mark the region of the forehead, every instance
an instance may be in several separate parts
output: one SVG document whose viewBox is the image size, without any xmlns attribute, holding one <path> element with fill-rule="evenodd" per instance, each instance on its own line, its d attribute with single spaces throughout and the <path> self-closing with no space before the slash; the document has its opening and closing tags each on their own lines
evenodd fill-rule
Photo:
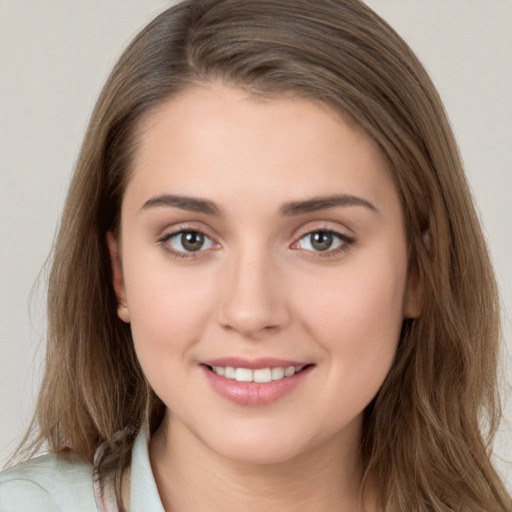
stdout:
<svg viewBox="0 0 512 512">
<path fill-rule="evenodd" d="M 394 189 L 390 172 L 376 143 L 353 122 L 344 119 L 332 109 L 322 103 L 294 97 L 266 98 L 255 97 L 243 90 L 216 84 L 211 84 L 187 90 L 158 107 L 145 118 L 139 130 L 139 144 L 128 189 L 136 189 L 141 198 L 164 192 L 171 192 L 221 198 L 256 192 L 253 187 L 264 187 L 267 193 L 267 200 L 285 194 L 287 200 L 300 199 L 305 196 L 332 194 L 334 186 L 339 193 L 364 194 L 370 200 L 384 200 Z"/>
</svg>

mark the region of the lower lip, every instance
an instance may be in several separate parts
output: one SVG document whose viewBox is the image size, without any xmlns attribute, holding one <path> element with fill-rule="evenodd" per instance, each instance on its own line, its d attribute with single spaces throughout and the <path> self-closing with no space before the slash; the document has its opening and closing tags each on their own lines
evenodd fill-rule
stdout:
<svg viewBox="0 0 512 512">
<path fill-rule="evenodd" d="M 302 382 L 313 366 L 309 366 L 292 376 L 273 381 L 267 383 L 239 382 L 235 380 L 226 378 L 215 373 L 202 364 L 201 367 L 209 383 L 216 392 L 223 397 L 239 405 L 250 406 L 263 406 L 275 402 L 291 392 L 296 387 Z"/>
</svg>

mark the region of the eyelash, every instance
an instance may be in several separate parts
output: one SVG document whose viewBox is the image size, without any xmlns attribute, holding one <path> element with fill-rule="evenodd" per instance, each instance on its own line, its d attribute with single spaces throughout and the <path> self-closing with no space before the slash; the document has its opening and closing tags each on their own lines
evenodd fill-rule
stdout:
<svg viewBox="0 0 512 512">
<path fill-rule="evenodd" d="M 309 237 L 311 245 L 311 237 L 316 234 L 320 233 L 329 235 L 338 240 L 339 245 L 333 249 L 319 250 L 312 250 L 306 249 L 305 251 L 315 256 L 312 257 L 327 258 L 333 258 L 339 256 L 356 243 L 355 238 L 328 228 L 321 229 L 322 228 L 309 231 L 305 233 L 295 242 L 291 245 L 291 249 L 300 250 L 299 243 Z M 213 247 L 203 248 L 203 246 L 196 251 L 176 250 L 169 245 L 169 241 L 175 237 L 182 236 L 187 233 L 195 234 L 204 237 L 205 242 L 218 247 L 220 246 L 215 242 L 205 233 L 198 229 L 181 228 L 170 233 L 167 233 L 158 239 L 158 243 L 162 246 L 165 251 L 170 254 L 173 258 L 181 260 L 193 260 L 203 255 L 200 254 Z"/>
<path fill-rule="evenodd" d="M 341 256 L 341 254 L 347 251 L 351 246 L 355 244 L 356 240 L 352 237 L 329 228 L 321 228 L 308 231 L 301 236 L 298 241 L 293 244 L 291 248 L 300 250 L 299 243 L 308 238 L 310 245 L 312 236 L 320 233 L 332 236 L 333 238 L 338 240 L 339 245 L 333 249 L 329 248 L 323 251 L 319 250 L 305 250 L 309 253 L 312 253 L 313 257 L 326 258 L 333 258 Z"/>
<path fill-rule="evenodd" d="M 192 234 L 201 235 L 204 239 L 205 243 L 209 243 L 213 245 L 218 246 L 208 235 L 199 229 L 183 228 L 179 228 L 179 229 L 170 233 L 167 233 L 157 240 L 163 249 L 173 257 L 177 259 L 184 260 L 184 259 L 191 260 L 195 259 L 201 256 L 201 253 L 205 251 L 202 247 L 196 251 L 176 250 L 168 243 L 175 237 L 181 237 L 185 234 L 189 233 Z M 210 250 L 212 247 L 208 247 Z"/>
</svg>

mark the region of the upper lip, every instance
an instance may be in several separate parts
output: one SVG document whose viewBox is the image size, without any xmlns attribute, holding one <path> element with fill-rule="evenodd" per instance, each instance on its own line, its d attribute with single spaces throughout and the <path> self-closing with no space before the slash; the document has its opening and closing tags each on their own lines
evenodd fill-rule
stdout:
<svg viewBox="0 0 512 512">
<path fill-rule="evenodd" d="M 215 367 L 231 367 L 238 368 L 255 369 L 279 367 L 292 367 L 304 366 L 311 363 L 309 363 L 302 361 L 290 360 L 267 357 L 262 358 L 258 358 L 228 357 L 223 357 L 200 362 L 204 365 Z"/>
</svg>

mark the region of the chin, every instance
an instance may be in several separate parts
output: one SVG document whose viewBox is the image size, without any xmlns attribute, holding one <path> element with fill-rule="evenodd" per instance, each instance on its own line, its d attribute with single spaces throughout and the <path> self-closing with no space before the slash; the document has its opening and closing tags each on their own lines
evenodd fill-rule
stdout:
<svg viewBox="0 0 512 512">
<path fill-rule="evenodd" d="M 201 440 L 221 457 L 241 463 L 260 465 L 266 465 L 283 463 L 298 459 L 303 455 L 315 449 L 321 442 L 316 443 L 310 432 L 290 432 L 290 429 L 265 424 L 259 425 L 252 425 L 250 429 L 242 424 L 236 428 L 232 428 L 222 434 L 210 430 L 208 437 Z"/>
<path fill-rule="evenodd" d="M 259 465 L 272 465 L 289 462 L 299 457 L 303 450 L 299 447 L 280 444 L 273 442 L 269 442 L 263 439 L 258 442 L 250 443 L 241 441 L 233 443 L 229 446 L 224 446 L 219 449 L 217 453 L 224 458 L 244 464 Z"/>
</svg>

